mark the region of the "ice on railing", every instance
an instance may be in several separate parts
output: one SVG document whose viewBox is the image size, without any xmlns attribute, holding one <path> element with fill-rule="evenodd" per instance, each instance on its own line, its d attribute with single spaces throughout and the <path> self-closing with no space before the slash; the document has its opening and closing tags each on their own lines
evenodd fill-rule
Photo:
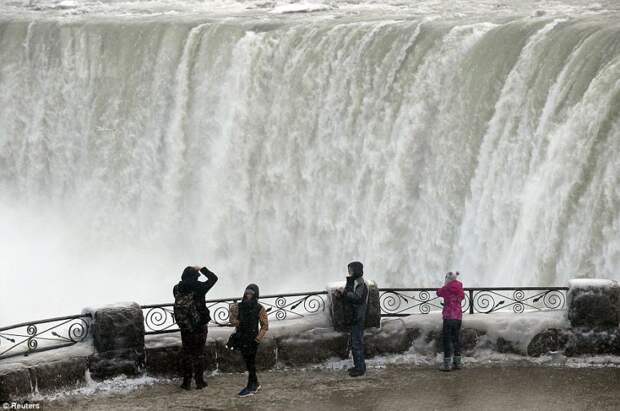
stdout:
<svg viewBox="0 0 620 411">
<path fill-rule="evenodd" d="M 569 280 L 569 286 L 571 289 L 578 288 L 605 288 L 618 286 L 618 282 L 613 280 L 605 279 L 583 278 L 578 279 L 573 279 Z"/>
<path fill-rule="evenodd" d="M 303 318 L 321 314 L 326 311 L 327 301 L 326 293 L 321 291 L 295 294 L 271 295 L 261 297 L 259 302 L 266 309 L 269 319 L 278 321 Z M 145 319 L 145 328 L 147 333 L 178 332 L 174 317 L 173 304 L 164 304 L 166 305 L 147 306 L 142 307 Z M 211 319 L 210 326 L 229 326 L 229 306 L 240 300 L 232 298 L 219 300 L 207 300 L 206 304 L 210 311 Z"/>
<path fill-rule="evenodd" d="M 559 288 L 509 289 L 489 288 L 487 289 L 466 289 L 464 299 L 461 305 L 463 313 L 483 313 L 506 312 L 520 313 L 530 311 L 561 310 L 565 308 L 566 300 L 566 290 Z M 432 312 L 441 311 L 443 307 L 443 299 L 437 296 L 434 289 L 382 289 L 380 299 L 382 314 L 389 316 L 401 316 L 415 314 L 428 314 Z"/>
<path fill-rule="evenodd" d="M 3 327 L 0 331 L 0 359 L 1 359 L 69 346 L 83 341 L 88 337 L 91 324 L 90 317 L 86 316 L 71 316 L 69 317 L 61 317 L 33 322 L 18 324 L 13 326 Z"/>
</svg>

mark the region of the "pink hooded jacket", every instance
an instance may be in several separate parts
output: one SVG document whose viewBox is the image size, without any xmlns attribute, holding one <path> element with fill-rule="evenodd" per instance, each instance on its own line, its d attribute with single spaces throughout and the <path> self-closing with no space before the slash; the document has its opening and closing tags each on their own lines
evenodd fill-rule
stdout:
<svg viewBox="0 0 620 411">
<path fill-rule="evenodd" d="M 465 296 L 462 283 L 457 280 L 452 280 L 441 288 L 437 290 L 437 295 L 445 300 L 442 313 L 443 315 L 443 319 L 458 320 L 462 320 L 462 316 L 461 303 Z"/>
</svg>

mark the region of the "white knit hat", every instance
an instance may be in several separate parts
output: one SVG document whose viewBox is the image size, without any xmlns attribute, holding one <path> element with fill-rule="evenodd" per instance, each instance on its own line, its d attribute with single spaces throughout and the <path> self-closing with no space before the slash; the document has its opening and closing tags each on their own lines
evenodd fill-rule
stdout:
<svg viewBox="0 0 620 411">
<path fill-rule="evenodd" d="M 460 274 L 458 271 L 456 272 L 448 272 L 445 277 L 446 282 L 447 281 L 450 281 L 457 280 L 457 279 Z"/>
</svg>

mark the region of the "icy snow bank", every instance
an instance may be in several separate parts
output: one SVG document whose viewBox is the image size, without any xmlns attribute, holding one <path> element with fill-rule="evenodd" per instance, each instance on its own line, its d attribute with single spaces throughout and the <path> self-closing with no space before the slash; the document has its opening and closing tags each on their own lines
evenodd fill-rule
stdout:
<svg viewBox="0 0 620 411">
<path fill-rule="evenodd" d="M 59 361 L 69 358 L 84 357 L 88 357 L 94 353 L 94 348 L 91 340 L 89 339 L 71 346 L 56 349 L 48 351 L 38 352 L 33 353 L 26 356 L 20 356 L 3 359 L 0 363 L 0 372 L 4 370 L 10 370 L 18 368 L 25 368 L 34 367 L 41 364 Z"/>
<path fill-rule="evenodd" d="M 605 279 L 588 279 L 584 278 L 582 279 L 573 279 L 569 280 L 569 288 L 573 289 L 576 288 L 601 288 L 614 287 L 618 286 L 618 282 L 613 280 Z"/>
<path fill-rule="evenodd" d="M 500 337 L 516 346 L 521 352 L 525 353 L 529 343 L 535 335 L 549 328 L 567 329 L 570 325 L 567 320 L 565 311 L 544 311 L 540 312 L 529 312 L 518 314 L 504 313 L 482 314 L 476 314 L 464 316 L 462 325 L 462 329 L 474 329 L 479 331 L 494 343 Z M 441 313 L 430 313 L 430 314 L 405 317 L 404 321 L 407 328 L 419 329 L 424 336 L 432 332 L 439 333 L 442 327 L 442 320 Z"/>
</svg>

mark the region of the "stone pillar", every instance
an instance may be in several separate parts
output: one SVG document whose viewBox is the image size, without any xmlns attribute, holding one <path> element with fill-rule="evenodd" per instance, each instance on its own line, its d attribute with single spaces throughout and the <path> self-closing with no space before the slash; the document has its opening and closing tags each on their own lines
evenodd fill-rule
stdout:
<svg viewBox="0 0 620 411">
<path fill-rule="evenodd" d="M 569 281 L 569 289 L 567 297 L 568 317 L 572 326 L 593 329 L 610 328 L 614 328 L 618 327 L 620 320 L 620 287 L 616 281 L 603 279 L 575 279 Z"/>
<path fill-rule="evenodd" d="M 136 375 L 142 372 L 144 366 L 145 352 L 144 337 L 145 333 L 143 312 L 137 303 L 127 303 L 103 307 L 94 312 L 93 334 L 95 354 L 91 357 L 89 367 L 92 377 L 96 379 L 102 379 L 122 374 L 129 375 Z"/>
<path fill-rule="evenodd" d="M 331 323 L 336 331 L 350 331 L 351 327 L 351 322 L 352 316 L 351 305 L 345 303 L 344 298 L 337 295 L 336 290 L 343 289 L 346 283 L 344 281 L 330 284 L 327 288 Z M 379 292 L 377 284 L 373 281 L 366 281 L 369 290 L 367 314 L 365 328 L 380 327 L 381 317 L 381 311 L 379 299 Z"/>
</svg>

